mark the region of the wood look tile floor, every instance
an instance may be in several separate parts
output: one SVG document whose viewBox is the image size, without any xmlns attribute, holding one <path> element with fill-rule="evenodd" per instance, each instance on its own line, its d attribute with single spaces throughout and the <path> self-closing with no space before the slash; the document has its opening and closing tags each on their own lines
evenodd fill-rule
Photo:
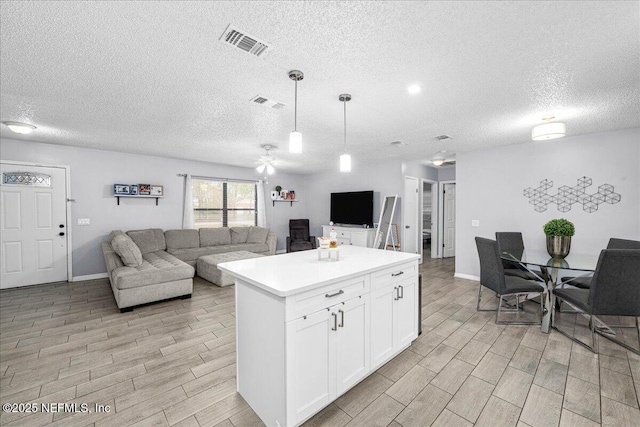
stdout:
<svg viewBox="0 0 640 427">
<path fill-rule="evenodd" d="M 2 403 L 82 403 L 110 405 L 110 412 L 0 413 L 0 425 L 119 426 L 256 426 L 263 425 L 248 405 L 235 391 L 234 287 L 219 288 L 197 278 L 191 300 L 174 300 L 139 308 L 129 313 L 119 314 L 107 280 L 26 287 L 0 291 L 0 399 Z M 423 333 L 412 346 L 308 421 L 307 426 L 571 426 L 640 426 L 640 357 L 606 340 L 600 340 L 600 355 L 593 354 L 554 331 L 547 335 L 534 326 L 495 326 L 493 312 L 476 312 L 477 282 L 453 278 L 454 259 L 426 260 L 421 269 L 424 278 L 422 319 Z M 485 306 L 495 305 L 496 298 L 485 291 Z"/>
</svg>

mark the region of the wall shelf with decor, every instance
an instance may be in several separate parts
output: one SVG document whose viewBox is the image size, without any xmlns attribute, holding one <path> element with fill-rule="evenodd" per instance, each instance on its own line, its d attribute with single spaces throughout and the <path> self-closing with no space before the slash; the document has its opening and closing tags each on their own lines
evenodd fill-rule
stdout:
<svg viewBox="0 0 640 427">
<path fill-rule="evenodd" d="M 117 205 L 120 205 L 120 197 L 139 198 L 153 198 L 156 202 L 156 206 L 158 206 L 158 199 L 163 197 L 164 189 L 163 185 L 151 184 L 113 184 L 113 196 L 117 198 Z"/>
<path fill-rule="evenodd" d="M 117 204 L 119 207 L 120 203 L 120 199 L 121 197 L 130 198 L 140 198 L 155 199 L 156 203 L 156 206 L 158 206 L 158 199 L 163 197 L 164 196 L 146 195 L 131 195 L 117 194 L 112 195 L 117 198 Z"/>
<path fill-rule="evenodd" d="M 275 206 L 275 203 L 278 202 L 290 203 L 291 204 L 290 206 L 292 207 L 294 202 L 298 202 L 298 200 L 272 200 L 272 205 Z"/>
</svg>

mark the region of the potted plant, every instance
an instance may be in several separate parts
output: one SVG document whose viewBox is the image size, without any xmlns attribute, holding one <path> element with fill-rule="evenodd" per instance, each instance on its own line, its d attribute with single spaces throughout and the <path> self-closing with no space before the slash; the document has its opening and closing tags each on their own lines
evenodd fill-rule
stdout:
<svg viewBox="0 0 640 427">
<path fill-rule="evenodd" d="M 277 193 L 276 199 L 280 200 L 281 199 L 281 195 L 282 187 L 278 185 L 275 188 L 275 190 Z"/>
<path fill-rule="evenodd" d="M 573 223 L 563 218 L 558 219 L 553 219 L 546 223 L 543 228 L 546 238 L 547 251 L 552 258 L 563 259 L 568 255 L 570 250 L 571 238 L 575 232 L 575 228 Z"/>
</svg>

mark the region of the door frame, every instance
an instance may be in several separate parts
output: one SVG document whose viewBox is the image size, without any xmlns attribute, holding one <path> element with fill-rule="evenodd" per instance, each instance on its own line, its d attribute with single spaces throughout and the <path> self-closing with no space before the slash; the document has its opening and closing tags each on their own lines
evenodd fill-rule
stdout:
<svg viewBox="0 0 640 427">
<path fill-rule="evenodd" d="M 439 181 L 438 186 L 438 239 L 437 258 L 443 258 L 444 250 L 443 252 L 444 237 L 444 233 L 440 231 L 442 231 L 444 226 L 444 184 L 456 184 L 456 180 L 447 180 L 443 181 Z"/>
<path fill-rule="evenodd" d="M 424 178 L 421 180 L 420 197 L 420 217 L 422 220 L 424 213 L 424 184 L 431 184 L 432 200 L 432 224 L 436 226 L 431 228 L 431 249 L 430 258 L 438 258 L 438 250 L 437 239 L 440 233 L 438 232 L 437 225 L 439 216 L 438 213 L 438 181 Z M 420 263 L 422 263 L 424 258 L 422 239 L 420 239 L 420 254 L 421 256 Z M 423 221 L 420 219 L 420 236 L 423 236 L 424 225 Z"/>
<path fill-rule="evenodd" d="M 415 231 L 413 236 L 415 241 L 417 253 L 420 256 L 419 263 L 422 263 L 422 251 L 420 250 L 421 244 L 421 237 L 422 230 L 420 218 L 417 211 L 422 212 L 422 208 L 419 206 L 422 200 L 420 188 L 420 178 L 412 176 L 405 175 L 403 179 L 403 199 L 405 199 L 407 179 L 415 180 L 417 193 L 416 208 L 414 212 L 416 216 L 416 224 L 412 224 Z M 406 205 L 403 201 L 402 212 L 402 237 L 405 246 L 407 243 L 407 231 L 405 220 L 408 209 L 406 209 Z M 401 252 L 406 252 L 402 248 L 401 244 Z"/>
<path fill-rule="evenodd" d="M 23 166 L 57 168 L 65 170 L 65 204 L 67 231 L 66 229 L 67 264 L 67 282 L 73 282 L 73 277 L 72 268 L 73 264 L 72 255 L 73 250 L 71 242 L 72 242 L 72 228 L 70 203 L 74 200 L 69 197 L 71 192 L 70 165 L 65 165 L 41 163 L 9 160 L 0 159 L 0 164 L 5 164 Z"/>
</svg>

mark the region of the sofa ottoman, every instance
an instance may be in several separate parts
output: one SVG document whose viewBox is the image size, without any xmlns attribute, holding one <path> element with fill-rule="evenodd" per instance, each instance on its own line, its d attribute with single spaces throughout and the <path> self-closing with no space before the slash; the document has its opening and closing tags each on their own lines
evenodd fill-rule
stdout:
<svg viewBox="0 0 640 427">
<path fill-rule="evenodd" d="M 235 284 L 235 278 L 227 273 L 221 271 L 216 267 L 220 263 L 254 258 L 266 256 L 265 255 L 244 251 L 236 251 L 234 252 L 229 252 L 204 256 L 199 257 L 197 261 L 197 275 L 208 281 L 221 287 Z"/>
</svg>

